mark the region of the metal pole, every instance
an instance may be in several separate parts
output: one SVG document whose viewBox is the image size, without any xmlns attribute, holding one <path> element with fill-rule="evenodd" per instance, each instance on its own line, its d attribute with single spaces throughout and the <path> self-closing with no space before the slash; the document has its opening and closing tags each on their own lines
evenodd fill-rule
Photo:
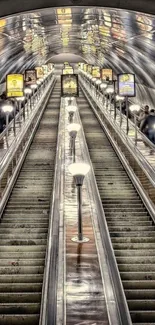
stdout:
<svg viewBox="0 0 155 325">
<path fill-rule="evenodd" d="M 23 106 L 23 117 L 25 123 L 25 101 L 24 99 Z"/>
<path fill-rule="evenodd" d="M 125 99 L 126 107 L 126 118 L 127 122 L 126 127 L 126 133 L 128 136 L 129 128 L 129 113 L 128 102 L 128 98 L 126 95 Z"/>
<path fill-rule="evenodd" d="M 110 92 L 109 96 L 110 108 L 110 115 L 111 113 L 111 100 L 112 96 Z"/>
<path fill-rule="evenodd" d="M 114 80 L 114 120 L 116 120 L 117 111 L 116 108 L 116 80 Z"/>
<path fill-rule="evenodd" d="M 134 118 L 135 130 L 135 145 L 137 145 L 137 118 L 136 114 L 134 114 Z"/>
<path fill-rule="evenodd" d="M 120 112 L 120 129 L 122 125 L 122 104 L 121 100 L 119 100 L 119 104 Z"/>
<path fill-rule="evenodd" d="M 82 187 L 81 185 L 77 185 L 77 191 L 78 207 L 78 240 L 81 241 L 83 240 L 82 222 L 82 193 L 81 189 Z"/>
<path fill-rule="evenodd" d="M 22 120 L 21 113 L 21 102 L 20 100 L 18 104 L 19 112 L 19 121 L 21 124 L 21 118 Z"/>
<path fill-rule="evenodd" d="M 13 107 L 13 123 L 14 135 L 16 134 L 16 130 L 15 119 L 16 115 L 15 112 L 16 114 L 15 109 L 17 108 Z"/>
<path fill-rule="evenodd" d="M 73 139 L 72 145 L 74 146 L 72 147 L 73 153 L 73 161 L 75 164 L 75 136 Z"/>
<path fill-rule="evenodd" d="M 9 115 L 10 114 L 6 113 L 6 141 L 8 146 L 8 129 L 9 119 Z"/>
</svg>

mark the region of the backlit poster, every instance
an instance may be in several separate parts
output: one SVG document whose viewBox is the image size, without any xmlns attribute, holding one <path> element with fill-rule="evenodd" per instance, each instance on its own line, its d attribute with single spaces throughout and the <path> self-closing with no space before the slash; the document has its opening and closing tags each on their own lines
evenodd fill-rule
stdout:
<svg viewBox="0 0 155 325">
<path fill-rule="evenodd" d="M 112 69 L 102 69 L 101 72 L 101 79 L 105 81 L 112 81 L 113 79 L 113 74 Z"/>
<path fill-rule="evenodd" d="M 133 74 L 129 74 L 125 73 L 127 74 L 119 74 L 118 77 L 118 83 L 117 81 L 118 87 L 118 94 L 121 96 L 135 97 L 135 75 Z"/>
<path fill-rule="evenodd" d="M 73 75 L 69 75 L 69 74 L 67 75 L 61 75 L 61 88 L 62 96 L 78 96 L 79 91 L 78 90 L 78 76 L 74 74 Z"/>
<path fill-rule="evenodd" d="M 9 74 L 11 75 L 7 75 L 6 80 L 6 87 L 7 97 L 19 97 L 24 96 L 24 76 L 21 74 Z"/>
<path fill-rule="evenodd" d="M 98 66 L 94 66 L 93 68 L 92 66 L 92 76 L 96 78 L 100 78 L 100 68 Z"/>
<path fill-rule="evenodd" d="M 71 67 L 65 67 L 67 68 L 63 69 L 63 75 L 69 74 L 73 74 L 73 68 Z"/>
<path fill-rule="evenodd" d="M 43 71 L 45 76 L 46 75 L 48 74 L 48 66 L 46 65 L 42 65 Z"/>
<path fill-rule="evenodd" d="M 45 77 L 44 76 L 44 71 L 42 67 L 36 67 L 35 70 L 36 68 L 37 79 Z"/>
<path fill-rule="evenodd" d="M 32 69 L 33 70 L 26 70 L 25 73 L 25 85 L 31 85 L 36 84 L 36 78 L 37 80 L 36 74 L 36 70 Z"/>
</svg>

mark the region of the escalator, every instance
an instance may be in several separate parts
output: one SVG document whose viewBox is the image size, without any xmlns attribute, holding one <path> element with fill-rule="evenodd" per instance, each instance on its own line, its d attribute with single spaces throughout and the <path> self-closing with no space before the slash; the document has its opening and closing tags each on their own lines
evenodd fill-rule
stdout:
<svg viewBox="0 0 155 325">
<path fill-rule="evenodd" d="M 95 115 L 81 91 L 80 96 L 77 100 L 80 116 L 82 123 L 90 156 L 92 163 L 107 223 L 116 259 L 127 301 L 132 321 L 134 325 L 146 325 L 155 324 L 155 226 L 153 221 L 125 170 L 123 166 L 101 126 Z"/>
<path fill-rule="evenodd" d="M 41 298 L 46 249 L 47 245 L 49 216 L 52 189 L 54 174 L 57 137 L 61 93 L 60 86 L 60 82 L 57 82 L 51 95 L 25 160 L 3 214 L 0 224 L 0 325 L 38 325 L 39 323 Z"/>
</svg>

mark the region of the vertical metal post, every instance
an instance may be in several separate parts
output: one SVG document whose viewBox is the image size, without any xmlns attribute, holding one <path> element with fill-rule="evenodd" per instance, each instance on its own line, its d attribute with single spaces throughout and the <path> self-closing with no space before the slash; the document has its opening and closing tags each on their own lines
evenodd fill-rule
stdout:
<svg viewBox="0 0 155 325">
<path fill-rule="evenodd" d="M 82 187 L 81 185 L 77 185 L 77 192 L 78 208 L 78 240 L 81 241 L 83 240 L 82 222 L 82 193 L 81 189 Z"/>
<path fill-rule="evenodd" d="M 23 102 L 23 117 L 25 123 L 25 99 Z"/>
<path fill-rule="evenodd" d="M 14 106 L 13 109 L 13 124 L 14 136 L 16 133 L 16 126 L 15 122 L 16 114 L 16 110 L 15 112 L 16 108 Z"/>
<path fill-rule="evenodd" d="M 8 129 L 9 119 L 9 115 L 10 114 L 6 113 L 6 142 L 8 147 Z"/>
<path fill-rule="evenodd" d="M 75 164 L 75 136 L 73 139 L 72 145 L 73 143 L 72 151 L 73 149 L 73 161 Z"/>
<path fill-rule="evenodd" d="M 114 82 L 114 120 L 116 120 L 117 111 L 116 108 L 116 80 L 112 81 Z"/>
<path fill-rule="evenodd" d="M 119 100 L 119 104 L 120 114 L 120 129 L 122 125 L 122 104 L 121 100 Z"/>
<path fill-rule="evenodd" d="M 111 104 L 112 94 L 110 92 L 109 96 L 110 108 L 110 115 L 111 113 Z"/>
<path fill-rule="evenodd" d="M 128 102 L 128 98 L 126 95 L 125 99 L 126 111 L 126 122 L 127 120 L 126 125 L 126 133 L 128 136 L 129 128 L 129 111 Z"/>
<path fill-rule="evenodd" d="M 134 118 L 135 130 L 135 145 L 137 145 L 137 118 L 136 114 L 134 114 Z"/>
</svg>

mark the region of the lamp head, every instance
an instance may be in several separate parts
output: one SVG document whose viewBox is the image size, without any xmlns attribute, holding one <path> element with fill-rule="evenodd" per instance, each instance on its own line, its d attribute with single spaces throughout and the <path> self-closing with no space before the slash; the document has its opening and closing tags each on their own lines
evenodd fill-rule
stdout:
<svg viewBox="0 0 155 325">
<path fill-rule="evenodd" d="M 32 89 L 28 88 L 25 88 L 24 92 L 27 96 L 28 95 L 32 94 Z"/>
<path fill-rule="evenodd" d="M 72 174 L 75 180 L 77 186 L 82 186 L 84 178 L 89 171 L 90 170 L 90 166 L 88 164 L 84 163 L 74 163 L 70 164 L 68 168 L 70 173 Z"/>
<path fill-rule="evenodd" d="M 140 105 L 136 104 L 132 104 L 134 105 L 130 105 L 129 108 L 131 112 L 136 111 L 136 112 L 140 110 Z"/>
<path fill-rule="evenodd" d="M 34 90 L 37 89 L 37 84 L 34 84 L 30 86 L 32 90 L 33 88 Z"/>
<path fill-rule="evenodd" d="M 11 113 L 13 110 L 13 106 L 11 104 L 7 103 L 3 105 L 2 108 L 3 112 L 7 114 Z"/>
<path fill-rule="evenodd" d="M 77 109 L 77 106 L 70 105 L 66 107 L 66 108 L 69 114 L 70 113 L 75 113 Z"/>
<path fill-rule="evenodd" d="M 19 101 L 24 101 L 25 100 L 25 96 L 21 96 L 23 97 L 16 97 L 16 100 Z"/>
<path fill-rule="evenodd" d="M 125 97 L 117 95 L 116 96 L 116 100 L 118 101 L 122 101 L 126 98 Z"/>
</svg>

